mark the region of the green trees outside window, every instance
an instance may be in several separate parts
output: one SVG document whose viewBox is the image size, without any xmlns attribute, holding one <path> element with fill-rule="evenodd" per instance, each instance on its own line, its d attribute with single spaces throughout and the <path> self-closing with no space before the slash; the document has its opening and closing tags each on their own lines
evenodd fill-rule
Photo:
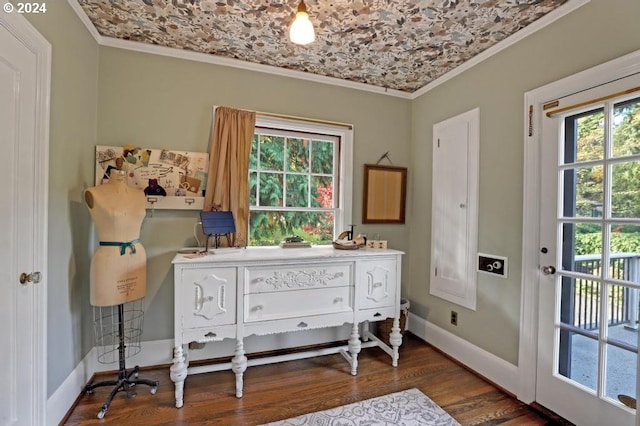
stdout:
<svg viewBox="0 0 640 426">
<path fill-rule="evenodd" d="M 265 129 L 257 129 L 253 139 L 249 169 L 250 217 L 249 244 L 255 246 L 279 244 L 285 237 L 296 235 L 314 244 L 330 244 L 334 238 L 334 229 L 336 202 L 334 190 L 338 176 L 337 157 L 340 142 L 337 138 L 329 136 L 272 131 Z"/>
<path fill-rule="evenodd" d="M 640 98 L 616 104 L 613 111 L 611 159 L 613 160 L 611 168 L 611 210 L 610 214 L 612 218 L 640 218 L 640 162 L 636 156 L 640 155 Z M 575 173 L 576 209 L 576 217 L 598 217 L 603 214 L 605 169 L 601 164 L 577 168 Z M 605 159 L 604 143 L 606 127 L 604 113 L 600 110 L 580 115 L 574 120 L 577 131 L 575 161 L 583 162 Z M 640 226 L 629 224 L 612 225 L 610 246 L 612 253 L 640 253 Z M 576 255 L 598 253 L 602 250 L 602 230 L 600 225 L 578 224 L 576 228 Z"/>
</svg>

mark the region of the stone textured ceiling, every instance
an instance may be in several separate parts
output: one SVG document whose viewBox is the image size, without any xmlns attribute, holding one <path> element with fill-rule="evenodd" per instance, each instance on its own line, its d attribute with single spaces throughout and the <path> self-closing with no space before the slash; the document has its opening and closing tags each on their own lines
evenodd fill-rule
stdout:
<svg viewBox="0 0 640 426">
<path fill-rule="evenodd" d="M 337 78 L 412 93 L 567 2 L 560 0 L 305 0 L 310 17 L 316 31 L 316 42 L 306 46 L 298 46 L 288 41 L 288 29 L 295 15 L 299 0 L 77 0 L 99 33 L 103 36 L 204 53 L 222 57 Z"/>
</svg>

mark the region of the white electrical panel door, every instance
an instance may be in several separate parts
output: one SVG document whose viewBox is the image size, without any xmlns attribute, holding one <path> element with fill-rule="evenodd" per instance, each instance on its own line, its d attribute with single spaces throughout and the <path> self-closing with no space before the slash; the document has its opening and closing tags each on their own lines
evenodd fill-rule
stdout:
<svg viewBox="0 0 640 426">
<path fill-rule="evenodd" d="M 434 125 L 433 144 L 432 219 L 431 246 L 430 293 L 449 301 L 474 310 L 476 306 L 476 270 L 475 256 L 477 249 L 478 181 L 479 109 L 473 110 Z"/>
</svg>

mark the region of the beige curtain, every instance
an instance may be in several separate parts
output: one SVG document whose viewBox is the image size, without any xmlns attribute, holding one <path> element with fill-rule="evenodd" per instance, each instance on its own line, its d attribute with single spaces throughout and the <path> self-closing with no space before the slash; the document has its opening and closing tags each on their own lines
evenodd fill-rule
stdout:
<svg viewBox="0 0 640 426">
<path fill-rule="evenodd" d="M 232 245 L 246 246 L 247 240 L 249 213 L 249 192 L 248 171 L 252 140 L 254 132 L 256 117 L 255 112 L 239 110 L 227 107 L 216 107 L 210 145 L 210 161 L 203 210 L 208 211 L 216 210 L 231 211 L 234 216 L 236 229 L 235 240 L 231 241 Z"/>
</svg>

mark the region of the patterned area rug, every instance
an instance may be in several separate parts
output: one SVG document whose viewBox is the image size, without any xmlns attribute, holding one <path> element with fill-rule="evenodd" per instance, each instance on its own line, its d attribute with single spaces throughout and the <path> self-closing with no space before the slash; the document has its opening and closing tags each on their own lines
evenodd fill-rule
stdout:
<svg viewBox="0 0 640 426">
<path fill-rule="evenodd" d="M 262 426 L 393 426 L 399 425 L 406 426 L 460 426 L 460 424 L 430 399 L 417 389 L 415 388 L 370 399 L 331 409 L 270 423 Z"/>
</svg>

